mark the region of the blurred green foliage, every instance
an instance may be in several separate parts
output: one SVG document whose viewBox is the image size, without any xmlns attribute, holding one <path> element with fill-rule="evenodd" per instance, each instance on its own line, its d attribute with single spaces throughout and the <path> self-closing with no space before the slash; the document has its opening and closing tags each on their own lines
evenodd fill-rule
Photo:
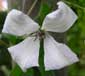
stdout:
<svg viewBox="0 0 85 76">
<path fill-rule="evenodd" d="M 66 0 L 68 1 L 64 1 L 69 5 L 70 5 L 73 10 L 75 11 L 78 16 L 78 19 L 74 26 L 67 32 L 67 40 L 68 44 L 75 53 L 77 53 L 78 56 L 80 60 L 78 64 L 75 65 L 75 64 L 69 67 L 69 72 L 68 70 L 69 76 L 85 76 L 85 0 Z"/>
<path fill-rule="evenodd" d="M 67 30 L 67 35 L 66 39 L 67 37 L 68 46 L 76 53 L 77 53 L 78 56 L 80 60 L 81 61 L 76 64 L 71 65 L 68 69 L 68 76 L 85 76 L 85 0 L 62 0 L 66 3 L 75 11 L 78 16 L 78 19 L 72 28 L 68 31 Z M 23 73 L 19 67 L 17 67 L 19 66 L 15 64 L 14 63 L 15 67 L 13 67 L 13 60 L 12 62 L 11 57 L 9 53 L 8 52 L 7 47 L 11 46 L 9 45 L 14 45 L 18 43 L 23 40 L 22 38 L 7 34 L 0 34 L 0 76 L 9 76 L 8 74 L 10 73 L 10 76 L 26 76 L 30 75 L 28 76 L 33 76 L 33 74 L 34 74 L 40 69 L 33 70 L 33 68 L 29 69 L 28 70 L 26 73 Z M 51 4 L 46 3 L 42 3 L 41 6 L 38 16 L 34 19 L 41 25 L 43 20 L 46 15 L 47 14 L 52 11 L 53 6 L 49 5 Z M 7 14 L 7 12 L 0 12 L 0 33 L 3 27 L 4 22 Z M 43 55 L 42 58 L 41 60 L 40 58 L 40 63 L 41 68 L 40 73 L 37 74 L 37 76 L 44 76 L 43 72 L 44 74 L 45 72 L 43 67 L 43 63 L 42 65 L 41 62 L 44 62 L 42 61 L 43 59 Z M 46 72 L 47 75 L 52 76 L 53 74 L 51 70 L 50 72 Z M 5 66 L 6 68 L 4 69 L 1 67 Z M 40 54 L 43 53 L 43 48 L 41 52 Z M 43 47 L 42 45 L 40 49 Z M 9 71 L 9 73 L 6 72 Z"/>
</svg>

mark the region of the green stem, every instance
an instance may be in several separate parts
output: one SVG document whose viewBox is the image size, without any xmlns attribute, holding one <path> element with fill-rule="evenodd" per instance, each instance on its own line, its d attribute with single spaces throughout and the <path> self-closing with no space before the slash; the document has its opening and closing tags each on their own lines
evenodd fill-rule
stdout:
<svg viewBox="0 0 85 76">
<path fill-rule="evenodd" d="M 39 58 L 39 62 L 40 68 L 39 66 L 40 70 L 41 75 L 39 76 L 55 76 L 54 71 L 45 71 L 44 60 L 44 39 L 42 39 L 40 43 L 40 49 Z"/>
<path fill-rule="evenodd" d="M 45 72 L 44 63 L 44 48 L 43 44 L 44 46 L 44 42 L 43 38 L 40 42 L 40 49 L 39 58 L 39 62 L 40 68 L 41 76 L 45 76 Z"/>
</svg>

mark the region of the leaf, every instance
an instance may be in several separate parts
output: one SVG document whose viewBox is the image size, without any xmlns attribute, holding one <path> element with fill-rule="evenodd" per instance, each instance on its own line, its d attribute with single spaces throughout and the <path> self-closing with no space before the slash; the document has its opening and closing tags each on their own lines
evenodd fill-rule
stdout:
<svg viewBox="0 0 85 76">
<path fill-rule="evenodd" d="M 1 40 L 4 40 L 2 41 L 7 42 L 13 44 L 13 45 L 18 43 L 22 41 L 24 39 L 21 37 L 17 36 L 5 33 L 2 33 L 1 36 Z"/>
<path fill-rule="evenodd" d="M 19 67 L 20 66 L 16 65 L 11 72 L 10 76 L 22 76 L 23 72 L 22 71 Z"/>
<path fill-rule="evenodd" d="M 11 72 L 10 76 L 33 76 L 33 69 L 32 68 L 28 69 L 26 73 L 23 72 L 17 64 Z"/>
</svg>

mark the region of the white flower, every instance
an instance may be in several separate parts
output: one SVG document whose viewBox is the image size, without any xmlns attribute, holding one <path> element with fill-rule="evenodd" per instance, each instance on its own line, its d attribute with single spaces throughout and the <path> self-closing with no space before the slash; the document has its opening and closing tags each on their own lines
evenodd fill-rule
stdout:
<svg viewBox="0 0 85 76">
<path fill-rule="evenodd" d="M 42 37 L 39 35 L 43 33 L 40 31 L 41 32 L 37 32 L 35 31 L 39 31 L 37 30 L 41 29 L 42 31 L 45 30 L 44 35 L 45 33 L 44 44 L 44 51 L 45 55 L 44 56 L 44 60 L 45 70 L 49 70 L 60 69 L 73 63 L 78 61 L 78 59 L 76 55 L 71 51 L 71 49 L 64 44 L 59 43 L 54 40 L 52 36 L 48 33 L 47 32 L 47 31 L 56 32 L 62 33 L 63 32 L 67 31 L 74 23 L 77 19 L 77 17 L 75 13 L 64 3 L 62 2 L 58 2 L 58 9 L 51 13 L 46 16 L 46 18 L 45 18 L 41 28 L 39 26 L 36 22 L 34 22 L 31 18 L 20 11 L 14 9 L 10 12 L 9 12 L 7 17 L 2 31 L 3 33 L 7 33 L 12 34 L 18 36 L 28 35 L 29 36 L 27 38 L 20 43 L 14 46 L 8 48 L 9 51 L 13 59 L 21 68 L 24 72 L 29 68 L 32 67 L 37 66 L 37 67 L 39 66 L 38 61 L 39 53 L 40 43 L 40 39 L 38 38 Z M 36 35 L 37 36 L 31 36 L 28 34 L 30 34 L 33 33 Z M 35 37 L 38 36 L 37 38 Z"/>
</svg>

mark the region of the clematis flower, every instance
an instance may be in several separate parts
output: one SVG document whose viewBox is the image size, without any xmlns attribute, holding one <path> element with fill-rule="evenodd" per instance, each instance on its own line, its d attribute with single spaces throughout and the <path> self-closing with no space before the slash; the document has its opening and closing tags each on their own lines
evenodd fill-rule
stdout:
<svg viewBox="0 0 85 76">
<path fill-rule="evenodd" d="M 21 36 L 26 35 L 27 37 L 27 38 L 23 40 L 23 41 L 16 45 L 9 47 L 8 50 L 10 53 L 13 59 L 21 68 L 24 72 L 29 68 L 36 66 L 39 67 L 38 58 L 39 60 L 39 51 L 40 45 L 40 41 L 43 37 L 44 43 L 44 60 L 45 70 L 49 70 L 60 69 L 74 63 L 78 61 L 77 55 L 71 51 L 71 49 L 69 47 L 62 43 L 60 43 L 54 40 L 54 38 L 49 34 L 49 30 L 51 32 L 58 32 L 60 33 L 65 32 L 74 24 L 77 19 L 77 18 L 76 14 L 72 11 L 70 7 L 63 2 L 61 1 L 59 2 L 58 3 L 58 9 L 54 11 L 53 12 L 48 14 L 45 18 L 43 22 L 42 27 L 39 27 L 38 23 L 37 23 L 30 18 L 30 17 L 18 10 L 14 9 L 8 13 L 4 26 L 2 32 L 5 33 L 14 34 L 12 35 Z"/>
</svg>

